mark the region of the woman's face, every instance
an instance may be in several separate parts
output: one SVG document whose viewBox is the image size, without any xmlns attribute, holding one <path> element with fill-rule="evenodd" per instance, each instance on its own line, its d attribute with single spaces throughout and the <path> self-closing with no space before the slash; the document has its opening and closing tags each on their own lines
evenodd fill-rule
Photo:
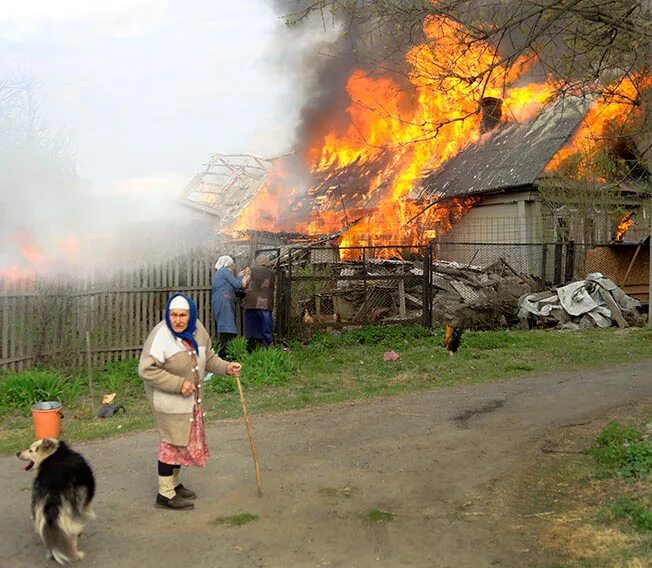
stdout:
<svg viewBox="0 0 652 568">
<path fill-rule="evenodd" d="M 189 319 L 189 310 L 173 308 L 169 311 L 170 320 L 172 327 L 175 332 L 179 333 L 183 332 L 187 328 Z"/>
</svg>

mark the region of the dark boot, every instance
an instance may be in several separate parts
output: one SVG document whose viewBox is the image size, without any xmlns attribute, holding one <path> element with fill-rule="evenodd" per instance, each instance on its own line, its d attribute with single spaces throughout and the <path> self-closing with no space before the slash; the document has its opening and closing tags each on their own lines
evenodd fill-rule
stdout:
<svg viewBox="0 0 652 568">
<path fill-rule="evenodd" d="M 175 493 L 174 487 L 175 485 L 173 475 L 159 475 L 158 481 L 159 483 L 159 490 L 156 499 L 155 505 L 159 508 L 166 508 L 176 510 L 181 510 L 194 509 L 194 504 Z"/>
<path fill-rule="evenodd" d="M 160 494 L 157 494 L 155 505 L 159 508 L 166 508 L 174 510 L 187 510 L 194 509 L 194 504 L 187 500 L 179 496 L 178 494 L 171 498 L 168 498 Z"/>
<path fill-rule="evenodd" d="M 176 495 L 184 499 L 196 499 L 196 493 L 182 485 L 179 480 L 180 472 L 180 466 L 175 466 L 172 479 L 174 484 L 174 490 Z"/>
<path fill-rule="evenodd" d="M 177 497 L 184 499 L 189 499 L 191 500 L 196 498 L 197 496 L 195 492 L 185 487 L 181 483 L 175 487 L 175 492 Z"/>
</svg>

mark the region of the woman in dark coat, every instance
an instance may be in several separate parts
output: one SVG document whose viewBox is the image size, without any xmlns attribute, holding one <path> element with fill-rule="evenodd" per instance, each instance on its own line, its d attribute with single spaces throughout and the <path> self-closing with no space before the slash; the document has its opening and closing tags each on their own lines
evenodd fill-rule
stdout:
<svg viewBox="0 0 652 568">
<path fill-rule="evenodd" d="M 248 344 L 248 351 L 252 352 L 257 346 L 267 348 L 273 344 L 273 318 L 275 283 L 274 262 L 265 255 L 259 255 L 255 260 L 250 272 L 250 282 L 247 288 L 244 302 L 245 310 L 245 334 Z"/>
<path fill-rule="evenodd" d="M 211 304 L 216 324 L 218 348 L 218 354 L 220 358 L 225 359 L 227 347 L 232 339 L 237 336 L 238 331 L 236 326 L 235 305 L 236 295 L 244 294 L 244 288 L 248 285 L 249 275 L 249 269 L 245 269 L 237 276 L 233 275 L 234 261 L 230 256 L 220 256 L 215 265 L 216 272 L 213 274 L 212 281 Z"/>
</svg>

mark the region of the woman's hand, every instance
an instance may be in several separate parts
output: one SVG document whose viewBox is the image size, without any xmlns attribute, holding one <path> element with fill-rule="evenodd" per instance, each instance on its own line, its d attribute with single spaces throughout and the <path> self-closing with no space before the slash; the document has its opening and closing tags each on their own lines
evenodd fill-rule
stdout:
<svg viewBox="0 0 652 568">
<path fill-rule="evenodd" d="M 241 366 L 241 364 L 237 362 L 230 362 L 227 364 L 226 375 L 229 376 L 240 376 Z"/>
<path fill-rule="evenodd" d="M 187 380 L 184 380 L 184 381 L 181 388 L 181 395 L 185 397 L 191 396 L 195 391 L 196 389 L 195 385 L 191 382 Z"/>
</svg>

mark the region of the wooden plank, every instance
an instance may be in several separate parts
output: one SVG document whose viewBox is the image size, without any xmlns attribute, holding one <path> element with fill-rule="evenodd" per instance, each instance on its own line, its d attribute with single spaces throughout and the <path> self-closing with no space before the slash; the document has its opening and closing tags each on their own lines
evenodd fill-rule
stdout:
<svg viewBox="0 0 652 568">
<path fill-rule="evenodd" d="M 639 244 L 636 249 L 634 254 L 629 264 L 625 274 L 622 281 L 621 288 L 626 285 L 629 275 L 636 260 L 641 249 L 642 244 Z"/>
<path fill-rule="evenodd" d="M 6 294 L 7 290 L 7 280 L 2 280 L 2 291 L 3 295 L 2 302 L 2 334 L 1 338 L 2 340 L 0 354 L 0 358 L 4 360 L 9 358 L 8 348 L 9 318 L 9 304 L 11 300 Z"/>
<path fill-rule="evenodd" d="M 154 308 L 154 302 L 153 291 L 155 279 L 154 272 L 154 263 L 147 263 L 145 274 L 145 297 L 146 301 L 145 314 L 145 326 L 148 334 L 153 327 L 152 321 Z"/>
<path fill-rule="evenodd" d="M 8 346 L 9 344 L 8 353 L 8 357 L 12 359 L 18 356 L 15 343 L 16 341 L 16 328 L 15 324 L 16 318 L 16 301 L 12 301 L 10 307 L 9 333 Z M 18 284 L 12 283 L 10 287 L 16 289 Z"/>
<path fill-rule="evenodd" d="M 407 293 L 405 293 L 405 298 L 414 304 L 419 307 L 423 307 L 423 301 L 418 298 L 417 297 Z"/>
<path fill-rule="evenodd" d="M 399 315 L 401 319 L 405 319 L 407 315 L 406 309 L 405 286 L 404 280 L 400 280 L 398 284 L 399 302 Z"/>
<path fill-rule="evenodd" d="M 119 322 L 118 330 L 119 338 L 117 341 L 111 343 L 111 345 L 124 345 L 128 341 L 127 336 L 128 330 L 126 314 L 127 309 L 128 293 L 119 294 L 118 306 L 119 304 L 118 313 L 115 315 Z M 126 285 L 126 270 L 123 266 L 120 271 L 120 288 Z M 124 349 L 116 354 L 122 361 L 127 355 Z"/>
<path fill-rule="evenodd" d="M 142 289 L 135 293 L 135 313 L 134 317 L 135 337 L 135 341 L 140 345 L 144 340 L 143 333 L 142 310 Z M 134 270 L 134 286 L 137 287 L 141 285 L 140 278 L 140 269 Z"/>
<path fill-rule="evenodd" d="M 128 316 L 128 327 L 127 344 L 138 342 L 137 336 L 136 311 L 136 292 L 130 292 L 128 304 L 129 305 Z M 133 266 L 130 266 L 128 273 L 128 287 L 135 288 L 135 275 Z M 132 350 L 127 350 L 127 358 L 131 358 L 134 356 Z"/>
<path fill-rule="evenodd" d="M 648 294 L 649 290 L 648 285 L 625 285 L 627 286 L 621 287 L 628 295 L 637 294 Z"/>
<path fill-rule="evenodd" d="M 605 301 L 612 315 L 620 327 L 623 328 L 629 327 L 620 310 L 620 309 L 608 290 L 600 288 L 600 293 L 602 297 Z"/>
</svg>

